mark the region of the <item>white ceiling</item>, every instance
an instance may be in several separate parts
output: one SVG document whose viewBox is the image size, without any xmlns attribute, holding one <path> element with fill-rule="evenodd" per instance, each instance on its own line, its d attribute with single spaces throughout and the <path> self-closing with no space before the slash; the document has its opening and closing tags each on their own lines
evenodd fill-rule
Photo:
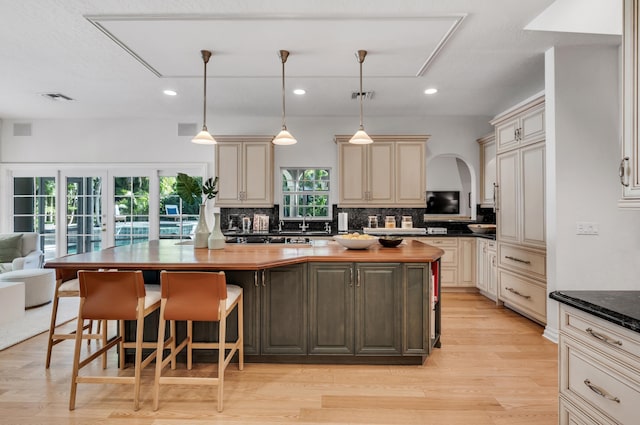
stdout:
<svg viewBox="0 0 640 425">
<path fill-rule="evenodd" d="M 375 92 L 372 100 L 365 101 L 365 120 L 378 116 L 474 115 L 490 116 L 544 88 L 544 51 L 553 46 L 603 44 L 618 46 L 620 36 L 524 30 L 525 26 L 552 4 L 553 0 L 307 0 L 219 0 L 215 1 L 101 0 L 0 0 L 0 119 L 83 118 L 132 118 L 193 119 L 202 115 L 202 49 L 214 51 L 208 66 L 208 115 L 279 116 L 281 112 L 281 64 L 276 52 L 283 48 L 292 52 L 286 64 L 287 117 L 359 115 L 358 103 L 350 95 L 358 90 L 358 65 L 354 52 L 360 48 L 369 51 L 363 67 L 363 90 Z M 74 99 L 70 102 L 53 101 L 41 96 L 45 93 L 61 93 Z M 440 90 L 435 96 L 424 96 L 423 90 L 434 86 Z M 167 97 L 161 92 L 168 87 L 177 91 L 179 96 Z M 307 89 L 305 97 L 290 94 L 295 87 Z"/>
</svg>

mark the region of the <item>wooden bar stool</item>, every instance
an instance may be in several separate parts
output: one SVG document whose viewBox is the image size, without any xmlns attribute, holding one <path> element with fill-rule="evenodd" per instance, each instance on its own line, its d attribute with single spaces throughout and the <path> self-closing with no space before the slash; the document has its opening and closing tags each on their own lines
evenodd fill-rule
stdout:
<svg viewBox="0 0 640 425">
<path fill-rule="evenodd" d="M 79 281 L 77 277 L 77 270 L 60 269 L 56 269 L 56 281 L 53 299 L 46 359 L 45 367 L 48 369 L 50 366 L 53 346 L 63 341 L 76 338 L 75 334 L 75 330 L 70 333 L 55 333 L 59 303 L 60 298 L 71 297 L 79 297 Z M 89 344 L 92 339 L 98 339 L 102 340 L 103 346 L 107 341 L 107 322 L 102 323 L 98 322 L 97 333 L 93 333 L 93 322 L 90 320 L 83 324 L 82 332 L 83 330 L 82 338 L 87 339 Z M 103 368 L 106 368 L 107 360 L 106 351 L 103 356 Z"/>
<path fill-rule="evenodd" d="M 223 408 L 223 394 L 224 372 L 237 350 L 239 357 L 239 370 L 243 369 L 244 362 L 243 335 L 243 289 L 235 285 L 227 285 L 224 273 L 192 272 L 170 272 L 162 271 L 161 276 L 161 290 L 162 294 L 157 349 L 157 353 L 162 353 L 165 348 L 169 347 L 170 351 L 169 355 L 163 359 L 163 354 L 159 354 L 156 363 L 156 370 L 154 388 L 154 410 L 158 409 L 160 384 L 205 385 L 218 385 L 217 409 L 220 413 Z M 171 361 L 171 368 L 175 370 L 175 357 L 186 347 L 187 349 L 187 369 L 192 370 L 192 349 L 218 349 L 217 377 L 175 377 L 161 376 L 163 368 Z M 192 334 L 193 321 L 211 321 L 218 322 L 218 342 L 193 342 Z M 226 343 L 226 317 L 237 307 L 238 317 L 238 339 L 234 342 Z M 187 321 L 187 336 L 180 344 L 176 345 L 175 321 Z M 166 320 L 170 321 L 170 339 L 164 340 Z"/>
<path fill-rule="evenodd" d="M 77 323 L 69 408 L 74 411 L 78 383 L 134 384 L 134 409 L 139 410 L 140 379 L 141 371 L 156 357 L 156 342 L 143 343 L 144 318 L 160 308 L 160 290 L 145 289 L 142 271 L 78 271 L 80 302 Z M 117 344 L 119 348 L 121 369 L 124 365 L 125 348 L 135 348 L 134 376 L 80 376 L 78 371 Z M 85 319 L 96 320 L 120 320 L 120 334 L 114 337 L 85 359 L 80 360 L 80 351 L 83 338 L 82 331 Z M 136 320 L 136 341 L 124 341 L 124 320 Z M 142 348 L 153 348 L 154 350 L 142 360 Z"/>
</svg>

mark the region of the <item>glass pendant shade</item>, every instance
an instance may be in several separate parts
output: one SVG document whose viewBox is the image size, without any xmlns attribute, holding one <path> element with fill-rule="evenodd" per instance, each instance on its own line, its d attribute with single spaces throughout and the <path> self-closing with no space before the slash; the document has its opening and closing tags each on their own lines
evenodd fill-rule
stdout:
<svg viewBox="0 0 640 425">
<path fill-rule="evenodd" d="M 297 141 L 286 128 L 283 128 L 277 136 L 273 139 L 272 143 L 276 145 L 292 145 L 297 143 Z"/>
<path fill-rule="evenodd" d="M 192 140 L 193 143 L 200 144 L 215 144 L 217 143 L 213 136 L 208 132 L 206 128 L 203 128 Z"/>
<path fill-rule="evenodd" d="M 357 53 L 357 58 L 358 58 L 360 73 L 359 71 L 360 92 L 359 90 L 360 112 L 360 124 L 359 129 L 349 141 L 349 143 L 354 144 L 370 144 L 374 142 L 365 131 L 363 124 L 363 101 L 364 93 L 362 87 L 362 65 L 367 54 L 367 50 L 359 50 Z"/>
<path fill-rule="evenodd" d="M 349 141 L 349 143 L 354 144 L 369 144 L 373 143 L 373 141 L 370 137 L 364 130 L 363 128 L 360 128 Z"/>
<path fill-rule="evenodd" d="M 272 141 L 273 144 L 278 145 L 292 145 L 297 143 L 297 141 L 286 128 L 285 119 L 286 116 L 285 111 L 285 63 L 290 53 L 285 50 L 280 50 L 279 55 L 282 65 L 282 129 L 276 137 Z"/>
<path fill-rule="evenodd" d="M 207 84 L 207 64 L 212 54 L 211 51 L 201 50 L 201 53 L 204 65 L 204 80 L 203 84 L 204 86 L 203 91 L 204 95 L 203 99 L 203 126 L 201 131 L 192 139 L 192 143 L 199 144 L 205 144 L 209 145 L 217 143 L 213 136 L 208 132 L 206 124 L 206 106 Z"/>
</svg>

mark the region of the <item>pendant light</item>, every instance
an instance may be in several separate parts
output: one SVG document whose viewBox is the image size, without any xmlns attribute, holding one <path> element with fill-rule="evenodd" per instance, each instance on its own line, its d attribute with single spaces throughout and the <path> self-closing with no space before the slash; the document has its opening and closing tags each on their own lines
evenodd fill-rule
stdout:
<svg viewBox="0 0 640 425">
<path fill-rule="evenodd" d="M 279 134 L 273 139 L 272 143 L 276 145 L 289 145 L 296 144 L 297 141 L 286 128 L 285 117 L 285 63 L 289 55 L 289 51 L 285 50 L 280 50 L 279 54 L 282 64 L 282 128 Z"/>
<path fill-rule="evenodd" d="M 358 50 L 357 54 L 357 58 L 360 65 L 360 89 L 359 93 L 360 107 L 360 124 L 359 129 L 349 141 L 349 143 L 356 144 L 370 144 L 374 142 L 365 131 L 363 124 L 363 101 L 364 93 L 362 87 L 362 65 L 367 54 L 367 50 Z"/>
<path fill-rule="evenodd" d="M 204 64 L 204 95 L 203 118 L 203 125 L 202 129 L 192 140 L 193 143 L 200 144 L 216 144 L 217 142 L 207 130 L 206 121 L 206 110 L 207 78 L 207 64 L 212 54 L 211 51 L 205 50 L 201 50 L 202 57 Z"/>
</svg>

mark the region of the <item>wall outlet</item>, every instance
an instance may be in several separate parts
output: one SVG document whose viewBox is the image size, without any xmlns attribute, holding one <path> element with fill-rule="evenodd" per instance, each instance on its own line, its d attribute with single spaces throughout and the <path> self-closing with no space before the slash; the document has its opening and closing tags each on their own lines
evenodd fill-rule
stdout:
<svg viewBox="0 0 640 425">
<path fill-rule="evenodd" d="M 576 225 L 576 234 L 579 235 L 598 235 L 599 231 L 598 230 L 598 224 L 594 222 L 577 222 Z"/>
</svg>

